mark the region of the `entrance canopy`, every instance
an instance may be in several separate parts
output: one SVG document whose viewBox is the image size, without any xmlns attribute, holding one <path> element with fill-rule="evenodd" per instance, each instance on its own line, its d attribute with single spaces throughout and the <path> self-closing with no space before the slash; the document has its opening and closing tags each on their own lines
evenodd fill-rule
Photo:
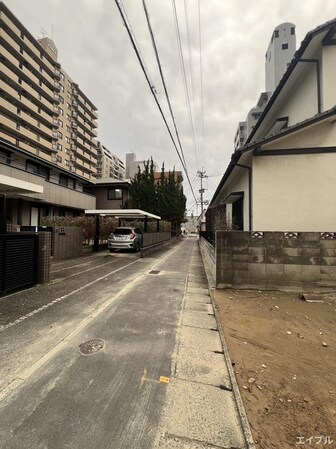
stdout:
<svg viewBox="0 0 336 449">
<path fill-rule="evenodd" d="M 90 215 L 108 216 L 112 216 L 116 218 L 146 218 L 144 219 L 152 218 L 157 220 L 161 220 L 161 217 L 139 209 L 98 209 L 94 210 L 85 210 L 85 214 Z"/>
</svg>

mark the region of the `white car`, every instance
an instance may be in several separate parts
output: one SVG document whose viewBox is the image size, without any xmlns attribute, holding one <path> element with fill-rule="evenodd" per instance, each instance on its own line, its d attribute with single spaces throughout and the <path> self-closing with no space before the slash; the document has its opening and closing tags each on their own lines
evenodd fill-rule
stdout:
<svg viewBox="0 0 336 449">
<path fill-rule="evenodd" d="M 112 252 L 117 249 L 131 249 L 137 252 L 142 248 L 143 240 L 143 234 L 141 228 L 127 227 L 118 227 L 111 233 L 108 239 L 108 248 L 110 252 Z"/>
</svg>

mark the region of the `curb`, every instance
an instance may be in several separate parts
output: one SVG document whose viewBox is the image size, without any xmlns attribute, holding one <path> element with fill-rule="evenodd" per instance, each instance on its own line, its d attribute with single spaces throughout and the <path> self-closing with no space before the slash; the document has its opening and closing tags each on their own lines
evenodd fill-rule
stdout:
<svg viewBox="0 0 336 449">
<path fill-rule="evenodd" d="M 223 349 L 224 357 L 227 367 L 232 387 L 232 389 L 237 408 L 241 423 L 246 444 L 248 449 L 256 449 L 255 445 L 243 403 L 238 386 L 227 346 L 222 328 L 220 322 L 217 310 L 214 303 L 213 296 L 213 291 L 215 290 L 213 277 L 207 264 L 206 260 L 203 256 L 202 251 L 199 244 L 199 249 L 202 259 L 207 279 L 208 287 L 218 329 L 221 342 Z"/>
</svg>

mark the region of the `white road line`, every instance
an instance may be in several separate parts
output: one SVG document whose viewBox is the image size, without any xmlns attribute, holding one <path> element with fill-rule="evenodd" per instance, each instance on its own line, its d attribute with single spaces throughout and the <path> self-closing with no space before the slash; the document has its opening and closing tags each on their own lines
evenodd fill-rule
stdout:
<svg viewBox="0 0 336 449">
<path fill-rule="evenodd" d="M 62 301 L 70 296 L 77 293 L 82 290 L 108 277 L 113 274 L 118 272 L 140 261 L 142 259 L 138 259 L 132 262 L 105 275 L 70 292 L 65 295 L 61 296 L 33 311 L 23 316 L 8 324 L 3 326 L 0 330 L 0 332 L 12 327 L 17 324 L 23 321 L 32 316 L 37 314 L 53 305 Z"/>
<path fill-rule="evenodd" d="M 140 275 L 132 281 L 115 295 L 104 303 L 94 312 L 85 318 L 67 335 L 52 349 L 43 356 L 32 365 L 16 375 L 5 387 L 0 390 L 0 402 L 17 388 L 42 366 L 53 357 L 73 338 L 88 325 L 92 321 L 99 315 L 105 311 L 110 305 L 134 286 L 141 279 L 147 276 L 148 271 L 155 269 L 158 265 L 164 261 L 174 252 L 179 248 L 175 247 L 163 257 L 150 266 L 146 272 Z M 98 281 L 107 277 L 113 273 L 108 274 L 62 297 L 58 298 L 58 302 L 75 293 L 93 284 Z M 139 259 L 115 271 L 116 272 L 143 259 Z M 56 299 L 49 304 L 55 303 Z"/>
<path fill-rule="evenodd" d="M 80 274 L 88 272 L 93 270 L 98 269 L 106 265 L 110 264 L 114 262 L 117 262 L 117 260 L 112 260 L 110 261 L 105 263 L 98 266 L 93 267 L 86 270 L 81 271 L 65 277 L 63 278 L 58 278 L 50 282 L 50 284 L 55 284 L 62 281 L 66 279 L 72 278 L 72 277 L 80 275 Z"/>
</svg>

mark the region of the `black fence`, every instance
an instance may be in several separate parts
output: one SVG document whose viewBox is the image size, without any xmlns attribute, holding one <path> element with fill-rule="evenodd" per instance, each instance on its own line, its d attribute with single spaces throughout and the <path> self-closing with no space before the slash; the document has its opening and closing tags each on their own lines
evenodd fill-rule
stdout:
<svg viewBox="0 0 336 449">
<path fill-rule="evenodd" d="M 38 234 L 32 234 L 14 233 L 0 235 L 0 296 L 11 292 L 17 290 L 30 287 L 37 283 L 38 273 Z"/>
</svg>

